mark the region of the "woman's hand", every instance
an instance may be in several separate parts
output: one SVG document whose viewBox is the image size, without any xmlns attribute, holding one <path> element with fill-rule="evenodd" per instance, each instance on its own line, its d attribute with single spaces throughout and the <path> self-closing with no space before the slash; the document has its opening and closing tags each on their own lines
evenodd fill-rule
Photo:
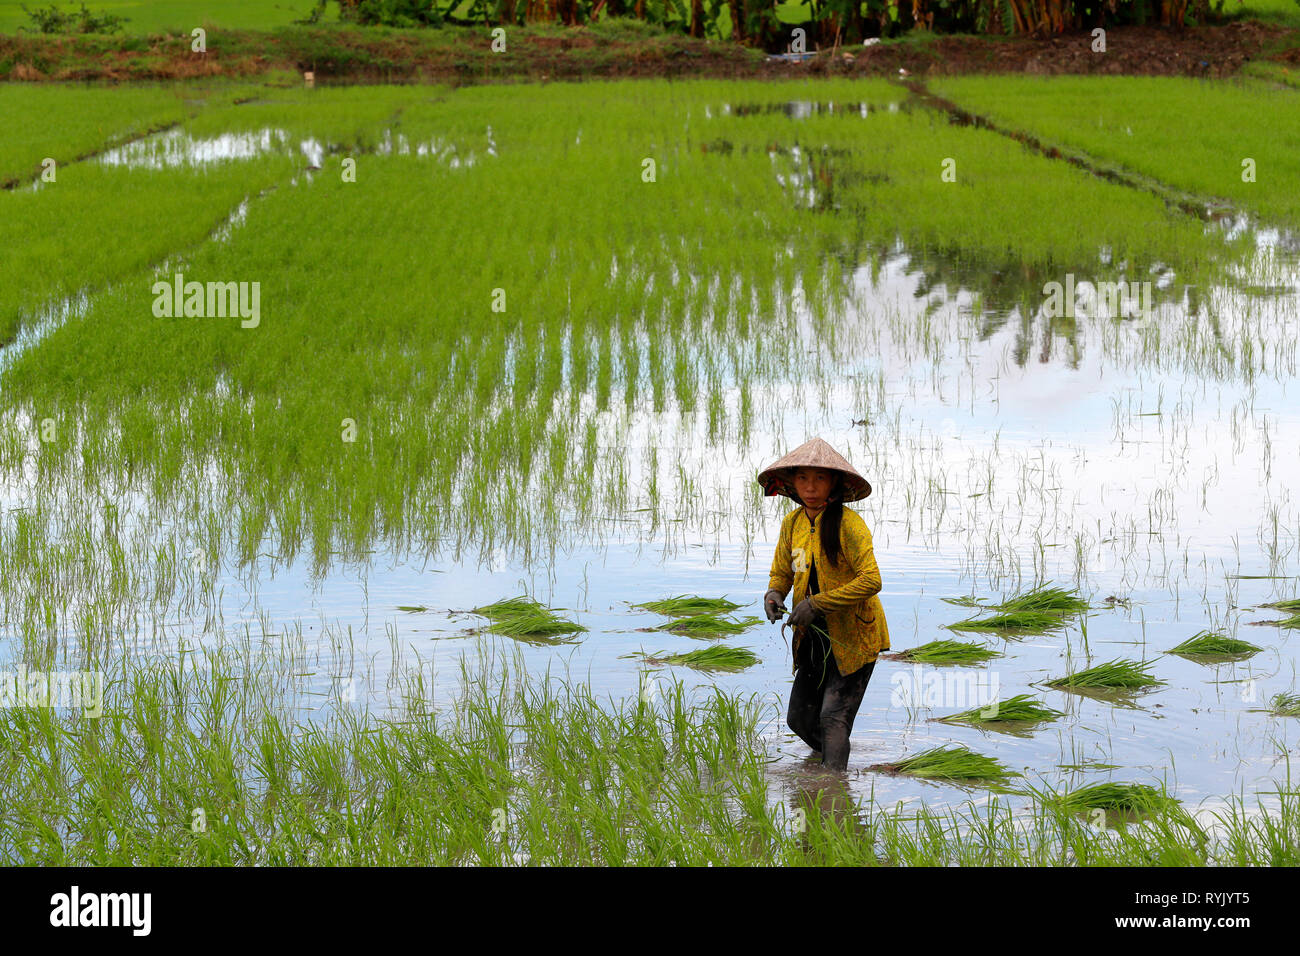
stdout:
<svg viewBox="0 0 1300 956">
<path fill-rule="evenodd" d="M 773 589 L 767 591 L 764 597 L 764 608 L 769 622 L 775 622 L 780 620 L 785 610 L 783 603 L 784 594 L 777 590 Z"/>
<path fill-rule="evenodd" d="M 812 623 L 818 611 L 811 601 L 811 597 L 805 597 L 789 616 L 787 623 L 793 627 L 805 627 Z"/>
</svg>

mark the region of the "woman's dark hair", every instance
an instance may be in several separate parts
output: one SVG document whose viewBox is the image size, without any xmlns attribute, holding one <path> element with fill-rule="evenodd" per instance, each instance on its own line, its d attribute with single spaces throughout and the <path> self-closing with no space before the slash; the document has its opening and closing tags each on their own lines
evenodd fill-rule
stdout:
<svg viewBox="0 0 1300 956">
<path fill-rule="evenodd" d="M 832 566 L 838 566 L 838 560 L 841 552 L 840 541 L 840 534 L 843 511 L 843 504 L 840 498 L 844 484 L 842 473 L 836 472 L 836 482 L 830 493 L 829 500 L 822 517 L 820 533 L 822 549 Z"/>
</svg>

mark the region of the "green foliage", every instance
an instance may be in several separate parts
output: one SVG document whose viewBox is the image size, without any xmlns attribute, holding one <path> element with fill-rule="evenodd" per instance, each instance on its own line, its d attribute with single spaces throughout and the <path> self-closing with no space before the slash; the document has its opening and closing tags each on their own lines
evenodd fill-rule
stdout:
<svg viewBox="0 0 1300 956">
<path fill-rule="evenodd" d="M 23 3 L 22 8 L 34 26 L 42 33 L 49 34 L 53 33 L 108 34 L 122 29 L 129 18 L 106 13 L 97 14 L 89 10 L 83 1 L 78 10 L 61 11 L 55 3 L 48 7 L 31 10 Z"/>
<path fill-rule="evenodd" d="M 1262 648 L 1242 640 L 1228 637 L 1221 631 L 1202 630 L 1192 637 L 1166 652 L 1191 657 L 1239 657 L 1259 652 Z"/>
<path fill-rule="evenodd" d="M 646 663 L 659 664 L 684 665 L 700 670 L 738 672 L 761 662 L 761 658 L 751 650 L 718 645 L 709 647 L 682 653 L 671 653 L 659 651 L 645 657 Z"/>
<path fill-rule="evenodd" d="M 1002 783 L 1020 774 L 1009 769 L 995 759 L 960 746 L 940 746 L 916 754 L 894 763 L 880 765 L 876 768 L 927 778 L 948 780 L 956 782 L 981 782 Z"/>
<path fill-rule="evenodd" d="M 1031 722 L 1050 720 L 1063 716 L 1063 712 L 1045 706 L 1028 694 L 1020 694 L 1003 701 L 996 701 L 988 705 L 937 719 L 944 722 L 977 723 L 1012 722 L 1020 721 Z"/>
<path fill-rule="evenodd" d="M 1001 656 L 999 652 L 993 651 L 977 644 L 948 640 L 935 640 L 919 646 L 905 650 L 896 655 L 899 660 L 938 664 L 978 664 L 995 657 Z"/>
<path fill-rule="evenodd" d="M 1113 689 L 1142 688 L 1166 683 L 1150 674 L 1151 662 L 1141 662 L 1123 659 L 1117 659 L 1049 681 L 1050 686 L 1069 688 L 1109 688 Z"/>
</svg>

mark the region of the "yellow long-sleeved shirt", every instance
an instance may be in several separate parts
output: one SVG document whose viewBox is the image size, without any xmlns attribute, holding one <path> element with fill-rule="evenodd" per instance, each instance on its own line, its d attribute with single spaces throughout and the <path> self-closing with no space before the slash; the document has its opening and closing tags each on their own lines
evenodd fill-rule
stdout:
<svg viewBox="0 0 1300 956">
<path fill-rule="evenodd" d="M 841 675 L 847 676 L 876 659 L 880 651 L 890 649 L 887 624 L 878 595 L 882 587 L 881 576 L 874 554 L 871 534 L 860 514 L 844 507 L 840 531 L 841 552 L 838 565 L 832 565 L 822 550 L 820 536 L 823 511 L 811 521 L 801 505 L 783 519 L 768 587 L 785 595 L 794 587 L 790 608 L 797 606 L 807 594 L 813 563 L 817 569 L 819 592 L 811 597 L 813 605 L 825 614 L 834 658 Z M 804 628 L 795 628 L 793 647 L 796 659 Z"/>
</svg>

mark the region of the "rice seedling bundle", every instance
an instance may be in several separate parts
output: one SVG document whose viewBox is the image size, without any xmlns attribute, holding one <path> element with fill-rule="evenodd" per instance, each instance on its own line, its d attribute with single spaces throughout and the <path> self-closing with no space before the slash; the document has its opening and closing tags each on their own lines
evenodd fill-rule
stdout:
<svg viewBox="0 0 1300 956">
<path fill-rule="evenodd" d="M 514 636 L 542 636 L 587 631 L 585 627 L 559 617 L 549 609 L 525 596 L 518 596 L 473 609 L 472 613 L 488 617 L 492 623 L 491 629 L 498 633 Z"/>
<path fill-rule="evenodd" d="M 1228 637 L 1221 631 L 1203 630 L 1165 653 L 1192 657 L 1203 656 L 1209 657 L 1228 656 L 1241 656 L 1259 652 L 1261 648 L 1246 641 Z"/>
<path fill-rule="evenodd" d="M 1059 614 L 1041 611 L 1010 611 L 1012 612 L 994 614 L 983 618 L 970 618 L 945 626 L 954 631 L 1001 631 L 1046 632 L 1064 627 L 1064 621 Z"/>
<path fill-rule="evenodd" d="M 750 616 L 739 618 L 714 614 L 697 614 L 690 616 L 676 619 L 661 625 L 655 629 L 682 633 L 703 635 L 710 634 L 740 634 L 761 621 L 758 617 Z"/>
<path fill-rule="evenodd" d="M 877 765 L 878 769 L 928 778 L 968 782 L 1004 782 L 1021 774 L 1010 770 L 995 759 L 960 746 L 940 746 L 916 754 L 893 763 Z"/>
<path fill-rule="evenodd" d="M 761 661 L 757 654 L 747 649 L 722 646 L 713 646 L 683 653 L 670 654 L 664 651 L 660 651 L 645 658 L 648 663 L 682 665 L 701 670 L 714 670 L 736 672 L 748 668 Z"/>
<path fill-rule="evenodd" d="M 1125 659 L 1116 659 L 1048 681 L 1049 686 L 1069 688 L 1107 688 L 1118 689 L 1148 687 L 1167 683 L 1150 673 L 1152 662 L 1141 662 Z"/>
<path fill-rule="evenodd" d="M 937 664 L 978 664 L 995 657 L 1001 656 L 1000 652 L 994 651 L 974 643 L 947 640 L 936 640 L 920 646 L 902 651 L 893 657 L 898 660 Z"/>
<path fill-rule="evenodd" d="M 1027 694 L 1020 694 L 1003 701 L 996 701 L 983 707 L 977 707 L 964 712 L 935 719 L 946 722 L 978 723 L 1051 720 L 1063 716 L 1063 712 L 1048 707 Z"/>
<path fill-rule="evenodd" d="M 1300 717 L 1300 694 L 1290 693 L 1284 693 L 1273 696 L 1269 710 L 1276 716 L 1283 716 Z"/>
<path fill-rule="evenodd" d="M 1014 612 L 1047 612 L 1059 614 L 1068 614 L 1086 611 L 1089 607 L 1088 603 L 1078 596 L 1077 590 L 1068 590 L 1052 586 L 1050 581 L 1025 593 L 1014 596 L 995 606 L 996 610 L 1007 613 Z"/>
<path fill-rule="evenodd" d="M 723 598 L 708 598 L 684 594 L 672 597 L 632 605 L 655 613 L 678 616 L 731 611 L 743 606 Z"/>
<path fill-rule="evenodd" d="M 1060 804 L 1071 811 L 1084 811 L 1094 809 L 1140 813 L 1157 811 L 1178 806 L 1180 801 L 1161 790 L 1146 784 L 1118 782 L 1105 782 L 1078 788 L 1060 797 Z"/>
</svg>

